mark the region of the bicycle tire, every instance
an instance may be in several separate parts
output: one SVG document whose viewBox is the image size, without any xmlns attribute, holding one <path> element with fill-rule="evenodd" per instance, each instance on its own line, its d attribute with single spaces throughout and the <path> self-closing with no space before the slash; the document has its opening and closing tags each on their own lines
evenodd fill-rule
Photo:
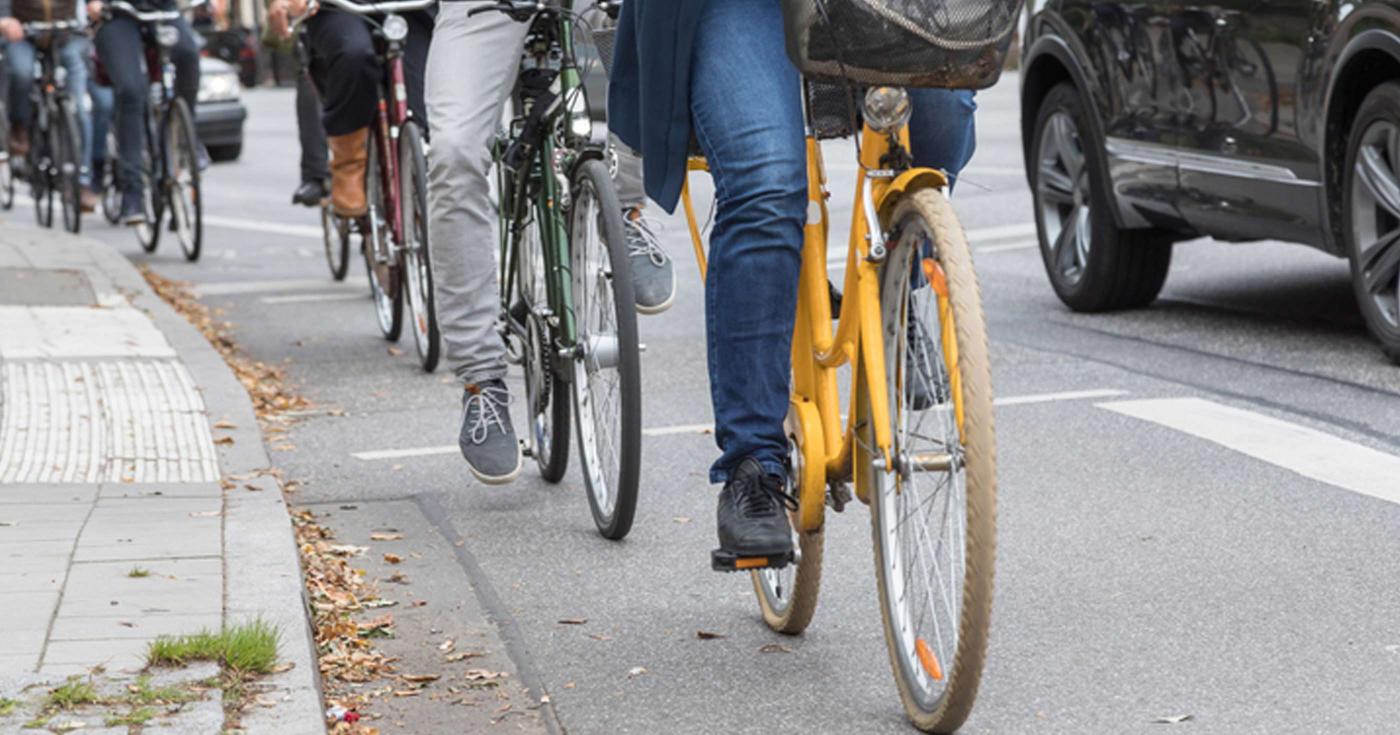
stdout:
<svg viewBox="0 0 1400 735">
<path fill-rule="evenodd" d="M 820 591 L 824 557 L 824 526 L 813 531 L 794 531 L 797 560 L 780 569 L 769 568 L 751 571 L 751 579 L 764 621 L 774 631 L 789 635 L 798 635 L 805 631 L 814 616 Z M 805 475 L 803 453 L 805 439 L 802 435 L 800 419 L 791 414 L 784 428 L 789 438 L 792 487 L 788 488 L 792 495 L 800 499 L 803 495 L 800 483 Z M 789 513 L 793 529 L 798 529 L 800 510 Z"/>
<path fill-rule="evenodd" d="M 190 262 L 197 262 L 202 252 L 202 196 L 197 137 L 192 115 L 184 99 L 175 98 L 168 109 L 165 130 L 167 135 L 166 152 L 167 165 L 165 173 L 168 178 L 165 189 L 171 224 L 186 260 Z"/>
<path fill-rule="evenodd" d="M 9 141 L 10 131 L 7 108 L 5 104 L 0 101 L 0 208 L 6 211 L 11 210 L 14 204 L 15 185 L 13 164 L 9 148 Z"/>
<path fill-rule="evenodd" d="M 954 732 L 971 713 L 985 659 L 993 589 L 996 511 L 995 448 L 989 363 L 979 288 L 966 239 L 951 206 L 939 191 L 925 188 L 905 195 L 892 215 L 895 244 L 882 268 L 881 302 L 893 443 L 889 471 L 867 451 L 858 454 L 859 469 L 871 480 L 872 535 L 883 626 L 892 668 L 907 716 L 921 731 Z M 919 511 L 921 533 L 900 534 L 903 519 L 893 519 L 899 505 L 922 511 L 918 477 L 936 469 L 940 461 L 947 474 L 944 522 L 965 521 L 965 539 L 933 544 L 932 533 Z M 950 569 L 948 588 L 903 597 L 904 587 L 941 569 Z M 926 618 L 912 614 L 905 603 L 928 601 L 936 653 L 918 628 Z M 943 440 L 920 452 L 914 442 L 938 430 L 922 423 L 931 416 L 942 420 Z M 909 561 L 905 546 L 920 546 L 919 536 L 929 539 L 933 560 Z M 865 448 L 874 446 L 868 395 L 862 409 Z M 938 623 L 938 599 L 945 601 L 948 634 L 957 636 L 946 646 Z M 918 385 L 907 381 L 906 371 L 924 363 L 914 380 L 923 380 L 926 392 L 921 398 Z M 957 498 L 957 471 L 962 470 L 966 498 Z M 946 546 L 947 563 L 939 565 L 938 554 Z M 909 424 L 917 412 L 920 423 L 910 431 Z M 921 317 L 913 324 L 907 321 L 911 311 Z M 942 332 L 951 318 L 952 332 Z M 939 498 L 935 487 L 928 500 Z M 908 347 L 921 349 L 910 357 Z"/>
<path fill-rule="evenodd" d="M 378 137 L 373 133 L 367 137 L 368 154 L 365 178 L 366 199 L 368 210 L 362 219 L 362 247 L 378 324 L 386 340 L 396 343 L 402 332 L 404 306 L 403 291 L 399 286 L 397 269 L 393 263 L 378 264 L 378 251 L 388 252 L 390 248 L 388 241 L 392 234 L 383 217 L 385 211 Z"/>
<path fill-rule="evenodd" d="M 625 225 L 614 183 L 604 163 L 592 158 L 579 165 L 574 176 L 569 232 L 577 342 L 573 363 L 572 392 L 582 474 L 593 518 L 600 534 L 611 540 L 623 539 L 630 530 L 635 516 L 641 463 L 641 408 L 640 365 L 636 310 Z M 599 391 L 616 389 L 616 417 L 606 415 L 610 401 Z M 617 428 L 608 442 L 602 442 L 605 433 Z M 616 382 L 607 382 L 606 373 L 615 373 Z M 587 301 L 593 294 L 600 297 L 596 304 Z"/>
<path fill-rule="evenodd" d="M 57 146 L 55 132 L 51 126 L 44 127 L 41 119 L 35 126 L 36 135 L 31 136 L 31 146 L 26 167 L 31 189 L 31 194 L 35 207 L 37 224 L 46 228 L 52 227 L 53 219 L 53 156 Z"/>
<path fill-rule="evenodd" d="M 110 224 L 115 225 L 120 222 L 121 196 L 121 189 L 119 176 L 120 166 L 120 160 L 117 155 L 115 134 L 109 131 L 106 140 L 106 154 L 101 182 L 102 200 L 101 200 L 103 215 Z"/>
<path fill-rule="evenodd" d="M 439 362 L 441 342 L 435 307 L 428 222 L 426 165 L 421 130 L 412 119 L 404 123 L 399 139 L 400 171 L 401 178 L 399 206 L 405 240 L 401 252 L 403 256 L 403 282 L 414 340 L 422 370 L 433 373 Z"/>
<path fill-rule="evenodd" d="M 145 252 L 154 254 L 159 244 L 161 235 L 165 201 L 161 188 L 164 182 L 157 180 L 156 171 L 164 169 L 164 155 L 154 122 L 154 112 L 148 104 L 145 109 L 146 145 L 140 175 L 143 209 L 146 220 L 136 227 L 137 238 Z"/>
<path fill-rule="evenodd" d="M 560 482 L 566 471 L 569 457 L 570 421 L 571 404 L 566 385 L 560 376 L 554 356 L 555 333 L 548 321 L 537 313 L 537 308 L 546 306 L 547 292 L 543 279 L 549 276 L 545 267 L 541 230 L 552 225 L 554 213 L 537 210 L 534 215 L 535 226 L 527 229 L 518 242 L 516 256 L 517 287 L 526 307 L 524 314 L 525 339 L 522 360 L 526 390 L 528 446 L 544 480 L 550 483 Z"/>
<path fill-rule="evenodd" d="M 323 231 L 323 244 L 329 268 L 335 281 L 343 281 L 346 277 L 349 267 L 349 249 L 351 237 L 348 223 L 343 218 L 337 217 L 329 203 L 324 203 L 320 206 Z"/>
<path fill-rule="evenodd" d="M 70 233 L 77 234 L 81 231 L 81 220 L 82 216 L 81 199 L 82 139 L 78 118 L 70 100 L 58 103 L 60 125 L 58 130 L 57 167 L 62 212 L 65 229 Z"/>
</svg>

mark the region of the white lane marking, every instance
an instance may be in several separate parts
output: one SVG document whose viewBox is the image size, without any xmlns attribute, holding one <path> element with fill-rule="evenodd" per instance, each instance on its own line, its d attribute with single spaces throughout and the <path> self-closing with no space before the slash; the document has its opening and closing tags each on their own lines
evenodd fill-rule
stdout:
<svg viewBox="0 0 1400 735">
<path fill-rule="evenodd" d="M 279 304 L 357 300 L 366 298 L 366 294 L 354 293 L 314 293 L 312 294 L 261 297 L 258 302 L 265 304 Z"/>
<path fill-rule="evenodd" d="M 1311 428 L 1258 413 L 1197 398 L 1176 398 L 1109 402 L 1097 406 L 1120 414 L 1159 424 L 1215 443 L 1306 477 L 1360 494 L 1400 504 L 1400 458 Z"/>
<path fill-rule="evenodd" d="M 1007 167 L 986 166 L 984 167 L 972 167 L 965 169 L 959 174 L 959 178 L 967 178 L 975 180 L 978 176 L 985 175 L 1025 177 L 1026 173 L 1025 168 L 1011 167 Z"/>
<path fill-rule="evenodd" d="M 202 219 L 203 224 L 226 229 L 310 238 L 318 240 L 323 240 L 323 230 L 320 226 L 301 225 L 251 220 L 239 218 L 205 214 Z"/>
<path fill-rule="evenodd" d="M 458 446 L 444 446 L 413 448 L 393 450 L 382 450 L 351 453 L 352 457 L 360 460 L 367 461 L 450 454 L 461 452 Z"/>
<path fill-rule="evenodd" d="M 197 296 L 236 295 L 262 293 L 335 289 L 351 289 L 360 290 L 364 287 L 342 282 L 338 283 L 327 279 L 275 279 L 273 280 L 261 280 L 214 282 L 197 284 L 192 288 Z"/>
<path fill-rule="evenodd" d="M 665 436 L 683 434 L 712 434 L 714 430 L 714 424 L 701 424 L 679 425 L 673 426 L 649 428 L 642 431 L 643 436 Z"/>
<path fill-rule="evenodd" d="M 989 254 L 1029 249 L 1035 249 L 1039 247 L 1039 243 L 1034 241 L 977 247 L 972 250 L 976 254 Z"/>
<path fill-rule="evenodd" d="M 994 405 L 1001 406 L 1009 406 L 1073 400 L 1095 399 L 1126 395 L 1126 391 L 1111 389 L 1092 389 L 1088 390 L 1073 391 L 1005 397 L 994 400 Z"/>
<path fill-rule="evenodd" d="M 987 245 L 986 243 L 998 243 L 1003 240 L 1016 239 L 1036 235 L 1036 225 L 1032 223 L 1020 223 L 1016 224 L 979 228 L 965 231 L 966 240 L 973 249 L 973 253 L 993 253 L 1039 247 L 1037 241 L 1025 241 L 1012 243 Z M 847 254 L 845 245 L 840 245 L 828 250 L 828 265 L 845 265 Z"/>
</svg>

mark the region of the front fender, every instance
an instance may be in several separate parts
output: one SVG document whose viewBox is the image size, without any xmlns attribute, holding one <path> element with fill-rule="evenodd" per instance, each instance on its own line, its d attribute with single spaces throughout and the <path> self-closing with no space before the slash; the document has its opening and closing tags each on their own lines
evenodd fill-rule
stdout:
<svg viewBox="0 0 1400 735">
<path fill-rule="evenodd" d="M 872 185 L 872 193 L 877 211 L 882 219 L 887 219 L 906 191 L 925 187 L 946 190 L 949 178 L 942 172 L 931 168 L 912 168 L 901 173 L 893 179 L 885 182 L 878 181 Z"/>
</svg>

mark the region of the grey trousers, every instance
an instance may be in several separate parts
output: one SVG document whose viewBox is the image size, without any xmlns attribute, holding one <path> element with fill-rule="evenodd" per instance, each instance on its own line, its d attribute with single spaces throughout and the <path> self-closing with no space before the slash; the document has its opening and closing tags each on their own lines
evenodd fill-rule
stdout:
<svg viewBox="0 0 1400 735">
<path fill-rule="evenodd" d="M 499 307 L 499 291 L 495 253 L 498 246 L 497 217 L 491 194 L 491 145 L 516 78 L 528 26 L 495 11 L 467 17 L 474 3 L 441 2 L 426 67 L 426 106 L 432 141 L 428 179 L 431 255 L 435 286 L 435 305 L 444 344 L 447 365 L 466 384 L 504 377 L 507 369 L 503 341 L 495 329 Z M 619 195 L 625 206 L 642 206 L 641 161 L 624 147 L 619 147 Z"/>
</svg>

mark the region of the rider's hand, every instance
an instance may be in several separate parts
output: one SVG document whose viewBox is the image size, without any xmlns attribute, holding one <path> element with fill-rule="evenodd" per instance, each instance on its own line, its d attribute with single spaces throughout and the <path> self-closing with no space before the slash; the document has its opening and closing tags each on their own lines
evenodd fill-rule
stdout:
<svg viewBox="0 0 1400 735">
<path fill-rule="evenodd" d="M 285 39 L 290 36 L 290 27 L 288 13 L 288 0 L 274 0 L 267 8 L 267 21 L 272 31 L 280 38 Z"/>
<path fill-rule="evenodd" d="M 0 18 L 0 35 L 6 40 L 10 42 L 17 42 L 23 39 L 23 29 L 22 25 L 16 18 L 10 17 Z"/>
<path fill-rule="evenodd" d="M 87 3 L 87 16 L 90 22 L 95 22 L 102 17 L 103 9 L 103 4 L 102 0 L 89 0 Z"/>
</svg>

